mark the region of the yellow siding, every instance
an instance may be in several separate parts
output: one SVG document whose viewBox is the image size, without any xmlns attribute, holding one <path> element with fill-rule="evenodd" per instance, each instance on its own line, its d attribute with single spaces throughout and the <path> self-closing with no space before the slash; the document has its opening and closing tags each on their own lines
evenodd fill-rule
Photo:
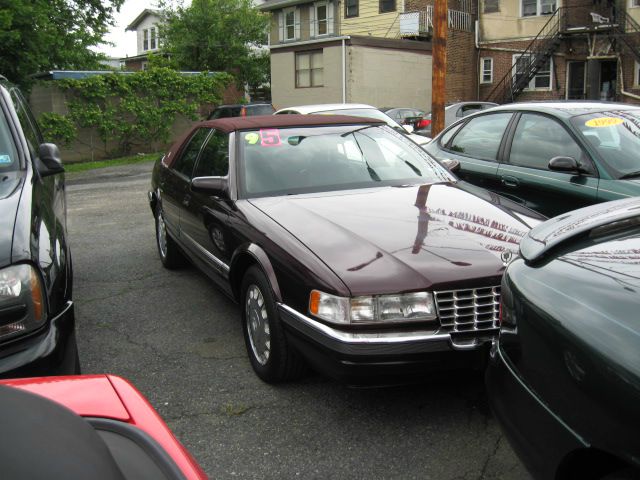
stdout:
<svg viewBox="0 0 640 480">
<path fill-rule="evenodd" d="M 631 7 L 627 10 L 629 14 L 636 22 L 640 23 L 640 7 Z"/>
<path fill-rule="evenodd" d="M 536 36 L 549 19 L 549 15 L 526 17 L 521 17 L 520 6 L 520 0 L 500 0 L 500 12 L 484 14 L 480 15 L 480 23 L 481 41 L 494 41 L 524 38 L 532 38 Z"/>
<path fill-rule="evenodd" d="M 399 38 L 399 10 L 392 12 L 381 14 L 379 12 L 379 4 L 378 0 L 361 0 L 359 4 L 359 16 L 352 18 L 344 18 L 344 6 L 343 1 L 339 3 L 341 25 L 340 30 L 341 34 L 346 35 L 370 35 L 375 37 L 390 38 Z M 396 0 L 396 6 L 398 9 L 401 5 L 401 0 Z"/>
</svg>

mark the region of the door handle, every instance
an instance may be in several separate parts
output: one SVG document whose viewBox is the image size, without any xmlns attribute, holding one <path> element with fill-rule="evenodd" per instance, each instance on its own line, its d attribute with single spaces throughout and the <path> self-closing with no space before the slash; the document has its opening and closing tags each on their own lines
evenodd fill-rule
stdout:
<svg viewBox="0 0 640 480">
<path fill-rule="evenodd" d="M 190 204 L 191 197 L 188 193 L 183 199 L 182 204 L 186 207 L 188 207 Z"/>
<path fill-rule="evenodd" d="M 519 185 L 519 181 L 516 177 L 508 175 L 505 175 L 501 177 L 501 182 L 504 186 L 511 187 L 518 187 Z"/>
</svg>

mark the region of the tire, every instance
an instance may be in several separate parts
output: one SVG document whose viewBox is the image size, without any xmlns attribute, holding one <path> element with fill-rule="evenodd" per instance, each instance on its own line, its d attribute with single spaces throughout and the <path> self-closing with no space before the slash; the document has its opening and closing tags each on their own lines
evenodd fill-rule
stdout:
<svg viewBox="0 0 640 480">
<path fill-rule="evenodd" d="M 257 266 L 253 266 L 248 269 L 243 278 L 242 285 L 242 301 L 241 305 L 243 334 L 250 362 L 257 376 L 267 383 L 277 383 L 294 380 L 302 377 L 306 370 L 306 365 L 302 358 L 289 345 L 284 334 L 282 323 L 279 317 L 269 282 L 263 272 Z"/>
<path fill-rule="evenodd" d="M 163 266 L 168 269 L 176 269 L 185 265 L 185 258 L 178 248 L 176 243 L 167 232 L 163 211 L 161 205 L 157 204 L 155 211 L 155 218 L 156 240 L 159 256 Z"/>
</svg>

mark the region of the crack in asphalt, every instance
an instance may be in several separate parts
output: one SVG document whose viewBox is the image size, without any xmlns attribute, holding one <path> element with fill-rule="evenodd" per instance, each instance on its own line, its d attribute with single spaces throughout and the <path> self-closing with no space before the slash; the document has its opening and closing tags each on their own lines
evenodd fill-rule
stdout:
<svg viewBox="0 0 640 480">
<path fill-rule="evenodd" d="M 479 476 L 479 480 L 484 479 L 487 472 L 488 467 L 490 463 L 496 456 L 499 449 L 500 444 L 502 440 L 502 435 L 499 435 L 496 441 L 492 452 L 486 458 Z"/>
</svg>

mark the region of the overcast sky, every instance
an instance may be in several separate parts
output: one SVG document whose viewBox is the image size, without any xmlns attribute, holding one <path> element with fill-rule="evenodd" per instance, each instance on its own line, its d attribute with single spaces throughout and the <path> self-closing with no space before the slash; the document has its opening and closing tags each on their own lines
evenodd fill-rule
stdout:
<svg viewBox="0 0 640 480">
<path fill-rule="evenodd" d="M 116 25 L 112 27 L 110 33 L 106 36 L 106 40 L 114 43 L 114 47 L 104 45 L 97 50 L 104 53 L 110 57 L 119 58 L 136 55 L 136 43 L 135 32 L 125 32 L 125 28 L 146 8 L 157 8 L 157 0 L 125 0 L 119 12 L 115 15 Z M 185 6 L 191 4 L 190 0 L 182 1 Z"/>
</svg>

